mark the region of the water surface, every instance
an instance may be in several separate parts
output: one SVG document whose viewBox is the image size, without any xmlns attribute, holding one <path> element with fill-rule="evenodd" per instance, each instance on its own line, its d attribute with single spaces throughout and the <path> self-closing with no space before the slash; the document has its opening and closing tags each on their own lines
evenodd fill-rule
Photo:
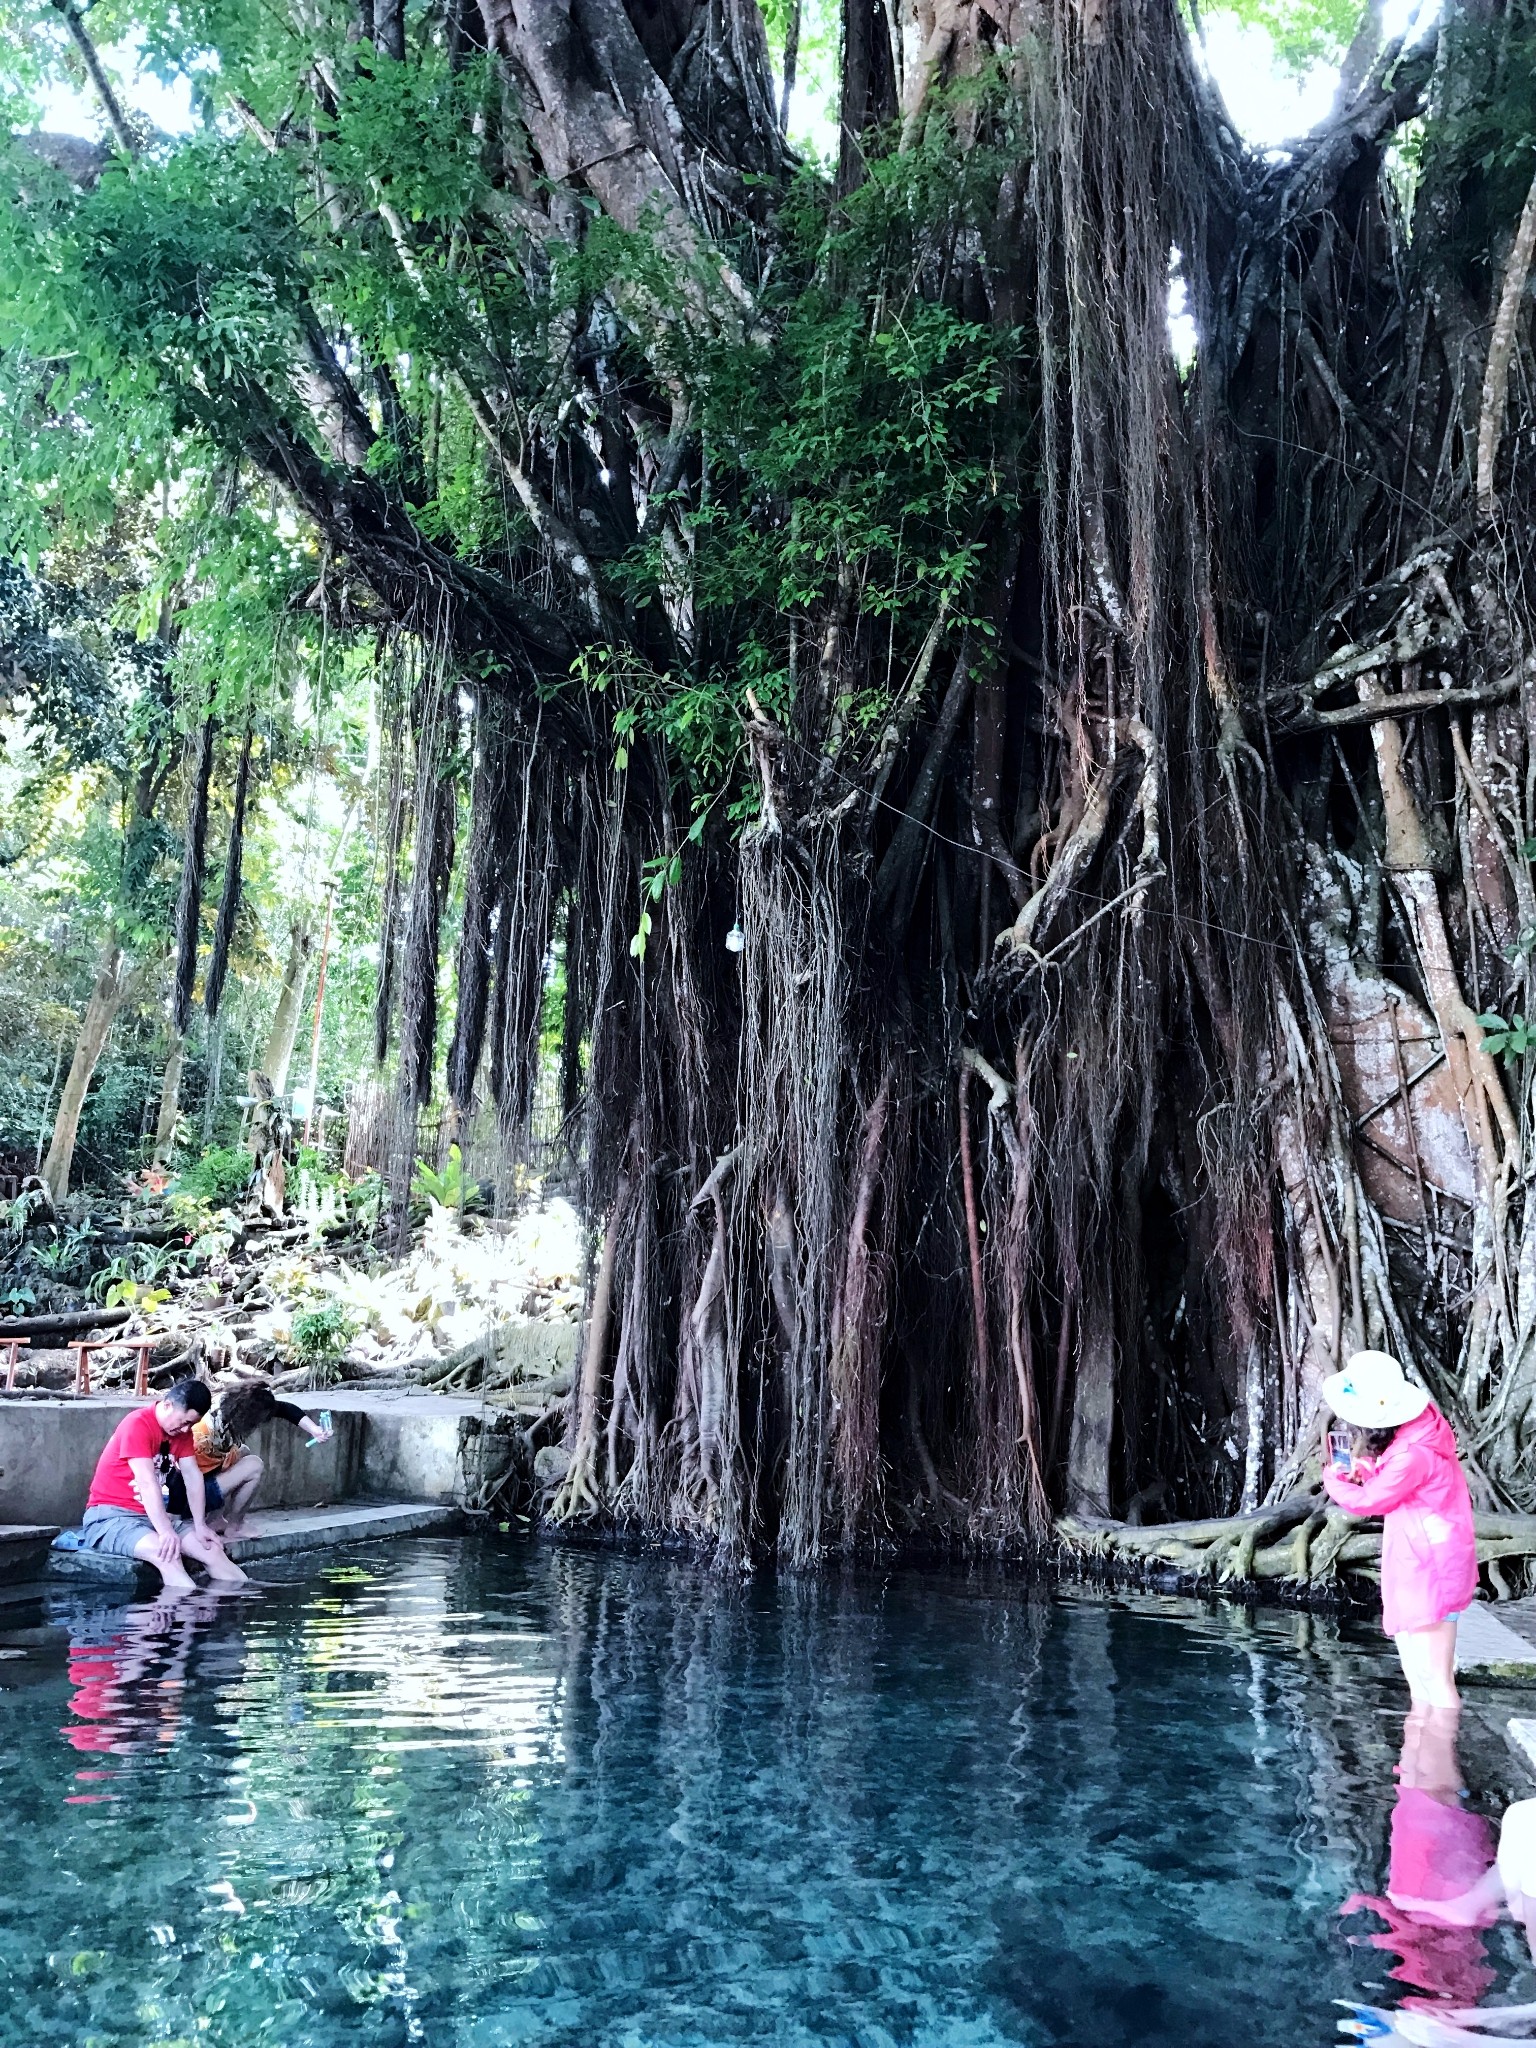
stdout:
<svg viewBox="0 0 1536 2048">
<path fill-rule="evenodd" d="M 698 2048 L 769 2042 L 777 2048 L 1297 2048 L 1335 2041 L 1336 1999 L 1536 1998 L 1526 1947 L 1507 1924 L 1415 1947 L 1351 1899 L 1383 1893 L 1403 1699 L 1390 1652 L 1368 1631 L 1346 1646 L 1326 1624 L 904 1575 L 730 1585 L 678 1563 L 449 1540 L 349 1552 L 246 1601 L 201 1600 L 188 1612 L 80 1597 L 1 1619 L 0 2024 L 26 2048 L 328 2048 L 420 2042 L 442 2048 Z M 1501 1803 L 1463 1742 L 1476 1807 Z"/>
</svg>

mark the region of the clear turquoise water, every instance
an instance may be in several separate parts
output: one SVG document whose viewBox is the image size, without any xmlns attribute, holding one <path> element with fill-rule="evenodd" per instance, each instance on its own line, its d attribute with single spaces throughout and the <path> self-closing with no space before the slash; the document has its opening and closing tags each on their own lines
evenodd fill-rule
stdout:
<svg viewBox="0 0 1536 2048">
<path fill-rule="evenodd" d="M 1333 2042 L 1338 1997 L 1397 2002 L 1399 1958 L 1365 1941 L 1381 1920 L 1339 1911 L 1351 1894 L 1383 1890 L 1402 1700 L 1392 1663 L 1370 1636 L 1349 1649 L 1299 1617 L 1212 1616 L 909 1575 L 731 1586 L 672 1562 L 445 1541 L 349 1554 L 248 1601 L 205 1603 L 185 1615 L 79 1597 L 0 1617 L 0 2028 L 6 2043 L 305 2048 L 421 2042 L 432 2048 L 694 2048 L 694 2044 L 932 2048 L 1250 2048 Z M 1506 1926 L 1456 1938 L 1448 1982 L 1475 1963 L 1490 1998 L 1536 1997 L 1524 1944 Z"/>
</svg>

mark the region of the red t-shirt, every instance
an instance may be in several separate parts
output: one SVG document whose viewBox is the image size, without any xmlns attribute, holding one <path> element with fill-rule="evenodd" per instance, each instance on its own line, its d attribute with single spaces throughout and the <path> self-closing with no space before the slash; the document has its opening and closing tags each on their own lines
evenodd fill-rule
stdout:
<svg viewBox="0 0 1536 2048">
<path fill-rule="evenodd" d="M 129 1414 L 115 1429 L 100 1456 L 89 1491 L 87 1506 L 108 1506 L 138 1513 L 145 1513 L 128 1460 L 136 1458 L 155 1459 L 167 1445 L 173 1461 L 196 1455 L 190 1429 L 169 1437 L 157 1418 L 155 1403 Z"/>
</svg>

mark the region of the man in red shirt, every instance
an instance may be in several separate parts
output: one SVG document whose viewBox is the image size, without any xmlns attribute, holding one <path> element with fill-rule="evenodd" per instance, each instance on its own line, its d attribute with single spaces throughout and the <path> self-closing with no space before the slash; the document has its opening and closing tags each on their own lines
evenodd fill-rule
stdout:
<svg viewBox="0 0 1536 2048">
<path fill-rule="evenodd" d="M 216 1584 L 242 1584 L 246 1577 L 205 1524 L 204 1487 L 191 1432 L 193 1423 L 206 1414 L 211 1403 L 210 1388 L 198 1380 L 180 1382 L 151 1406 L 133 1411 L 116 1427 L 101 1454 L 91 1485 L 82 1530 L 84 1548 L 144 1560 L 160 1572 L 167 1594 L 183 1594 L 195 1588 L 183 1559 L 201 1563 Z M 185 1479 L 191 1521 L 173 1519 L 165 1505 L 160 1467 L 165 1458 L 176 1464 Z"/>
</svg>

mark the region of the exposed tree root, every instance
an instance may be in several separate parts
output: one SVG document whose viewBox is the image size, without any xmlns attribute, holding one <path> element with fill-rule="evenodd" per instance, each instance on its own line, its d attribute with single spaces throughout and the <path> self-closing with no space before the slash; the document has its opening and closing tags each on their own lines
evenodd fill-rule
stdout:
<svg viewBox="0 0 1536 2048">
<path fill-rule="evenodd" d="M 1058 1547 L 1069 1558 L 1092 1567 L 1145 1569 L 1155 1565 L 1170 1566 L 1191 1584 L 1233 1588 L 1256 1582 L 1369 1596 L 1371 1580 L 1380 1575 L 1381 1528 L 1329 1507 L 1321 1495 L 1302 1493 L 1260 1513 L 1151 1527 L 1064 1517 L 1054 1525 Z M 1536 1575 L 1536 1517 L 1482 1513 L 1476 1516 L 1477 1555 L 1496 1599 L 1513 1597 L 1509 1565 L 1522 1566 L 1515 1579 Z"/>
</svg>

